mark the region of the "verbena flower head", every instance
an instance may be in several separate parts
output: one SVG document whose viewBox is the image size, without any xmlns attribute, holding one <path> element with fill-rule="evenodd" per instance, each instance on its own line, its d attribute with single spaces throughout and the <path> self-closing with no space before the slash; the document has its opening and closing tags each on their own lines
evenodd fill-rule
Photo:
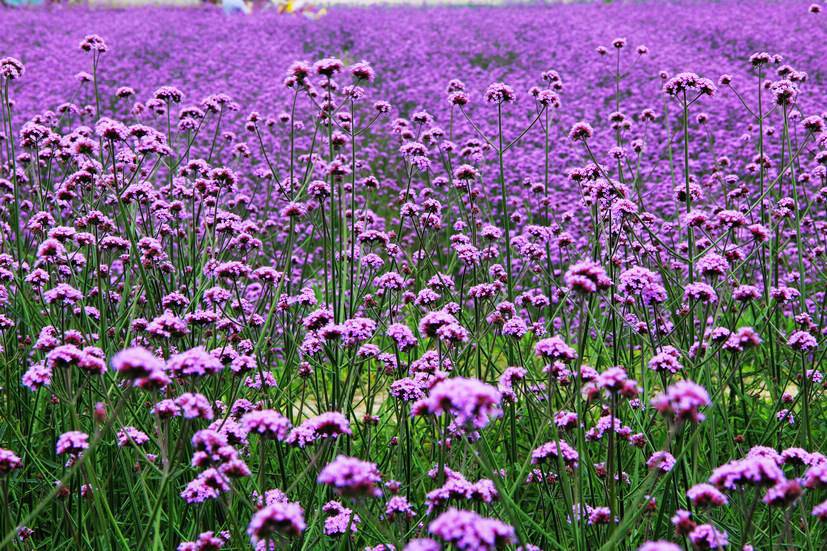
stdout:
<svg viewBox="0 0 827 551">
<path fill-rule="evenodd" d="M 558 445 L 557 441 L 551 441 L 544 444 L 532 451 L 531 458 L 532 464 L 549 463 L 554 466 L 558 457 L 560 458 L 565 466 L 572 468 L 577 468 L 579 459 L 579 455 L 577 451 L 564 441 L 560 440 Z"/>
<path fill-rule="evenodd" d="M 784 474 L 774 458 L 755 456 L 731 461 L 715 469 L 710 477 L 709 482 L 720 489 L 732 490 L 744 485 L 763 486 L 772 486 L 784 480 Z"/>
<path fill-rule="evenodd" d="M 351 435 L 352 433 L 348 419 L 339 412 L 326 412 L 305 421 L 299 426 L 292 429 L 286 440 L 290 444 L 298 446 L 302 448 L 319 440 L 323 440 L 330 439 L 334 440 L 343 435 Z"/>
<path fill-rule="evenodd" d="M 499 104 L 516 101 L 516 95 L 513 89 L 509 86 L 503 83 L 493 83 L 486 89 L 485 98 L 488 103 L 495 103 Z"/>
<path fill-rule="evenodd" d="M 516 542 L 516 535 L 513 527 L 498 520 L 481 516 L 474 512 L 452 508 L 440 515 L 429 524 L 428 529 L 429 533 L 460 550 L 494 550 Z"/>
<path fill-rule="evenodd" d="M 700 412 L 701 408 L 708 406 L 711 402 L 708 394 L 704 388 L 691 381 L 680 381 L 667 388 L 665 392 L 657 395 L 652 401 L 653 407 L 658 411 L 677 420 L 698 423 L 704 420 L 705 416 Z"/>
<path fill-rule="evenodd" d="M 416 538 L 408 542 L 404 548 L 404 551 L 441 551 L 442 547 L 437 541 L 429 538 Z"/>
<path fill-rule="evenodd" d="M 80 49 L 87 52 L 104 53 L 108 51 L 108 47 L 103 39 L 99 35 L 91 34 L 86 36 L 80 44 Z"/>
<path fill-rule="evenodd" d="M 180 494 L 180 497 L 189 504 L 203 503 L 209 500 L 214 500 L 219 498 L 223 494 L 229 492 L 231 488 L 229 478 L 217 469 L 211 467 L 198 474 L 185 488 Z"/>
<path fill-rule="evenodd" d="M 476 379 L 454 377 L 437 383 L 430 391 L 428 396 L 417 401 L 411 408 L 412 415 L 438 415 L 450 414 L 458 425 L 482 429 L 489 423 L 492 418 L 498 418 L 501 414 L 500 404 L 501 400 L 501 394 L 496 388 Z"/>
<path fill-rule="evenodd" d="M 223 549 L 229 538 L 229 532 L 216 533 L 212 531 L 207 531 L 199 534 L 195 541 L 188 541 L 180 543 L 175 551 L 217 551 Z"/>
<path fill-rule="evenodd" d="M 344 65 L 341 60 L 334 58 L 325 58 L 314 63 L 313 68 L 316 73 L 329 78 L 333 76 L 344 69 Z"/>
<path fill-rule="evenodd" d="M 120 447 L 133 446 L 141 446 L 145 444 L 149 441 L 149 437 L 143 432 L 134 427 L 128 426 L 129 427 L 124 427 L 118 430 L 117 434 L 118 446 Z"/>
<path fill-rule="evenodd" d="M 808 352 L 818 347 L 818 342 L 811 334 L 806 331 L 796 331 L 790 335 L 787 341 L 787 345 L 791 348 L 798 351 Z"/>
<path fill-rule="evenodd" d="M 550 338 L 540 340 L 535 346 L 535 354 L 543 359 L 553 361 L 561 361 L 566 362 L 575 360 L 577 356 L 576 351 L 565 343 L 560 336 L 555 336 Z"/>
<path fill-rule="evenodd" d="M 638 548 L 638 551 L 682 551 L 682 548 L 678 545 L 674 543 L 668 541 L 662 540 L 656 541 L 650 541 L 645 543 Z"/>
<path fill-rule="evenodd" d="M 676 461 L 673 455 L 666 451 L 661 450 L 652 454 L 646 462 L 647 467 L 651 470 L 656 470 L 663 473 L 666 473 L 672 470 L 676 463 Z"/>
<path fill-rule="evenodd" d="M 169 374 L 175 378 L 192 377 L 202 377 L 220 372 L 224 367 L 220 360 L 205 350 L 204 347 L 196 347 L 182 353 L 172 356 L 167 362 L 166 366 Z"/>
<path fill-rule="evenodd" d="M 373 81 L 375 77 L 375 73 L 369 64 L 365 61 L 360 62 L 355 64 L 350 67 L 350 71 L 355 79 L 369 82 Z"/>
<path fill-rule="evenodd" d="M 297 537 L 305 530 L 306 526 L 303 509 L 299 504 L 286 501 L 275 501 L 256 512 L 250 520 L 247 531 L 254 545 L 261 541 L 272 539 L 276 536 Z"/>
<path fill-rule="evenodd" d="M 322 511 L 327 515 L 324 522 L 324 531 L 325 535 L 335 537 L 344 535 L 349 532 L 354 533 L 358 532 L 361 519 L 358 515 L 354 514 L 350 508 L 345 507 L 340 503 L 336 501 L 329 501 L 322 507 Z"/>
<path fill-rule="evenodd" d="M 714 95 L 717 89 L 711 80 L 700 77 L 696 74 L 691 72 L 682 72 L 669 79 L 664 85 L 664 91 L 671 96 L 677 96 L 692 91 L 710 96 Z"/>
<path fill-rule="evenodd" d="M 590 139 L 594 136 L 594 130 L 588 123 L 584 122 L 579 122 L 574 124 L 571 128 L 568 136 L 570 140 L 575 141 L 586 141 Z"/>
<path fill-rule="evenodd" d="M 586 260 L 571 265 L 565 273 L 564 280 L 567 286 L 572 290 L 584 293 L 591 293 L 610 288 L 612 283 L 602 266 L 598 263 L 592 261 Z"/>
<path fill-rule="evenodd" d="M 693 486 L 687 490 L 686 495 L 692 504 L 697 507 L 720 507 L 728 504 L 728 498 L 713 485 L 704 483 L 700 483 Z"/>
<path fill-rule="evenodd" d="M 22 461 L 15 453 L 10 450 L 0 448 L 0 476 L 9 474 L 9 473 L 22 467 Z"/>
<path fill-rule="evenodd" d="M 330 486 L 338 493 L 345 496 L 354 497 L 366 496 L 377 497 L 382 494 L 379 485 L 382 479 L 376 464 L 351 457 L 340 455 L 323 468 L 316 480 L 320 483 Z"/>
<path fill-rule="evenodd" d="M 248 433 L 258 435 L 266 439 L 274 439 L 280 441 L 286 440 L 291 429 L 291 424 L 289 420 L 281 414 L 273 410 L 256 410 L 245 414 L 241 420 L 241 424 Z"/>
<path fill-rule="evenodd" d="M 69 431 L 64 433 L 58 438 L 56 446 L 56 453 L 59 455 L 70 454 L 77 455 L 89 448 L 89 438 L 88 434 L 78 431 Z"/>
<path fill-rule="evenodd" d="M 706 550 L 709 549 L 722 549 L 728 547 L 728 537 L 726 532 L 718 529 L 709 524 L 701 524 L 689 533 L 688 537 L 691 543 L 698 549 Z"/>
<path fill-rule="evenodd" d="M 11 57 L 0 58 L 0 75 L 6 80 L 15 80 L 21 78 L 25 71 L 25 67 L 18 59 Z"/>
</svg>

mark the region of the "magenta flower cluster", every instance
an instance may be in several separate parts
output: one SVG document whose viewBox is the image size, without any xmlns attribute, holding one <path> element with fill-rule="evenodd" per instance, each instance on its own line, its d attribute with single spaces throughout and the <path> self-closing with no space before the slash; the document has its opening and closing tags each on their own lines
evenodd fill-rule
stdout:
<svg viewBox="0 0 827 551">
<path fill-rule="evenodd" d="M 820 4 L 724 1 L 420 8 L 335 9 L 311 18 L 259 9 L 252 17 L 228 17 L 214 8 L 92 10 L 72 6 L 0 11 L 0 497 L 0 549 L 367 549 L 373 551 L 611 549 L 666 550 L 820 548 L 827 539 L 826 381 L 827 293 L 827 30 Z"/>
</svg>

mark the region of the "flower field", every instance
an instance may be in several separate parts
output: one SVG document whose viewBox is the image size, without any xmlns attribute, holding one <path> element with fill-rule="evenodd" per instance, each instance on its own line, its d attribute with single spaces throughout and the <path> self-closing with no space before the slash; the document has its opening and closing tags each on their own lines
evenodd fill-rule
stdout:
<svg viewBox="0 0 827 551">
<path fill-rule="evenodd" d="M 806 2 L 699 2 L 537 6 L 334 9 L 316 20 L 270 13 L 228 18 L 216 9 L 0 9 L 0 549 L 269 550 L 590 550 L 824 549 L 827 544 L 827 126 L 827 13 Z"/>
</svg>

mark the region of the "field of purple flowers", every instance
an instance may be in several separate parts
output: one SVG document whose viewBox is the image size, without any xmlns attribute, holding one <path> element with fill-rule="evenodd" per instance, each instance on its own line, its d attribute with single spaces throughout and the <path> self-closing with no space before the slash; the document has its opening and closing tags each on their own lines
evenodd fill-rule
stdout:
<svg viewBox="0 0 827 551">
<path fill-rule="evenodd" d="M 827 544 L 827 126 L 827 15 L 808 3 L 759 1 L 572 5 L 547 7 L 334 10 L 318 21 L 270 14 L 229 19 L 214 9 L 0 11 L 0 549 L 143 549 L 538 550 L 824 549 Z"/>
</svg>

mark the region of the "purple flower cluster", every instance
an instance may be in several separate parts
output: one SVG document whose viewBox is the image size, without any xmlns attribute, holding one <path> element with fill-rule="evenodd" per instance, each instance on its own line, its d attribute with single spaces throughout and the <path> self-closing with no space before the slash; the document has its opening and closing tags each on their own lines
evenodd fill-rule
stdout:
<svg viewBox="0 0 827 551">
<path fill-rule="evenodd" d="M 819 4 L 692 1 L 458 8 L 269 9 L 256 5 L 252 17 L 229 17 L 213 7 L 94 10 L 72 6 L 0 11 L 0 340 L 1 482 L 0 549 L 84 545 L 104 548 L 159 547 L 193 551 L 240 548 L 473 549 L 625 548 L 658 551 L 723 548 L 737 540 L 744 548 L 811 547 L 827 535 L 827 459 L 817 448 L 825 439 L 825 274 L 827 218 L 827 64 L 822 50 L 827 34 Z"/>
</svg>

